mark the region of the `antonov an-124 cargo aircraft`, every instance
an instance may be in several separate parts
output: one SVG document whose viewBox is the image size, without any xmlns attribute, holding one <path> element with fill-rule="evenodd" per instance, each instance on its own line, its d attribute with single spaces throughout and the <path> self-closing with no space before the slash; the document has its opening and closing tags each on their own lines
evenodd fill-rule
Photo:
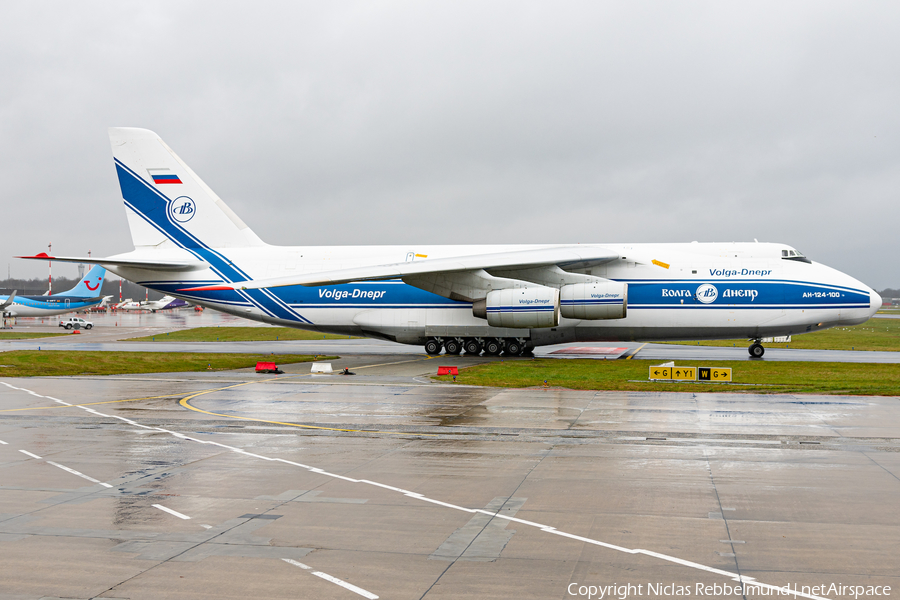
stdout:
<svg viewBox="0 0 900 600">
<path fill-rule="evenodd" d="M 692 340 L 747 338 L 751 356 L 763 356 L 760 338 L 801 334 L 836 326 L 862 323 L 875 313 L 883 302 L 877 293 L 849 275 L 810 260 L 790 246 L 774 243 L 713 243 L 439 246 L 272 246 L 264 242 L 151 130 L 113 127 L 108 132 L 135 250 L 103 259 L 39 255 L 23 258 L 97 263 L 128 280 L 196 304 L 259 321 L 327 333 L 359 335 L 424 346 L 426 353 L 525 354 L 536 346 L 567 342 Z"/>
</svg>

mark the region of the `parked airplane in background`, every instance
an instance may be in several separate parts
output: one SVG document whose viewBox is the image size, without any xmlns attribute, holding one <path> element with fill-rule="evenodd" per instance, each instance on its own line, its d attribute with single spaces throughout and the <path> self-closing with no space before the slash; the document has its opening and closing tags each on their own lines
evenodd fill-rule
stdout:
<svg viewBox="0 0 900 600">
<path fill-rule="evenodd" d="M 129 298 L 123 301 L 116 304 L 113 308 L 118 311 L 119 310 L 140 310 L 140 302 L 136 302 Z"/>
<path fill-rule="evenodd" d="M 27 317 L 55 315 L 84 309 L 98 305 L 103 301 L 103 297 L 98 295 L 107 269 L 99 265 L 95 265 L 71 290 L 55 295 L 25 296 L 17 295 L 15 291 L 9 296 L 0 296 L 0 311 L 3 317 Z"/>
<path fill-rule="evenodd" d="M 134 311 L 141 310 L 148 310 L 155 313 L 160 310 L 166 310 L 188 306 L 188 303 L 183 300 L 167 295 L 159 300 L 151 301 L 136 302 L 129 300 L 117 306 L 118 310 Z"/>
<path fill-rule="evenodd" d="M 111 128 L 109 134 L 135 251 L 95 260 L 127 280 L 208 307 L 263 322 L 323 332 L 360 335 L 422 345 L 429 354 L 471 352 L 522 354 L 534 346 L 576 341 L 633 341 L 748 338 L 752 356 L 763 356 L 762 337 L 794 335 L 867 320 L 881 305 L 880 295 L 852 277 L 809 259 L 787 245 L 768 243 L 605 244 L 488 246 L 409 246 L 277 247 L 266 244 L 154 133 L 145 129 Z M 51 257 L 55 261 L 81 262 L 82 257 Z M 46 253 L 26 258 L 48 260 Z"/>
</svg>

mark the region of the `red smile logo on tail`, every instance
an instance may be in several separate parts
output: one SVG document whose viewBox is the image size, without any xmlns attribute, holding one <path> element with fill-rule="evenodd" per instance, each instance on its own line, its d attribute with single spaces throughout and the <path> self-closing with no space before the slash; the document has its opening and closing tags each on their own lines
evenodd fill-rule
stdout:
<svg viewBox="0 0 900 600">
<path fill-rule="evenodd" d="M 92 288 L 88 280 L 84 280 L 84 282 L 86 286 L 90 291 L 94 291 L 98 289 L 100 285 L 100 278 L 98 278 L 98 283 L 93 287 Z"/>
</svg>

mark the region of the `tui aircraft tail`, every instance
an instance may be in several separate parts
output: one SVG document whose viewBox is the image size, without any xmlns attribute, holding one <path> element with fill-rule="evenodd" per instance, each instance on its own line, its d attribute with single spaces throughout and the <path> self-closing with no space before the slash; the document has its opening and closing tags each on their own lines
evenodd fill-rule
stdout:
<svg viewBox="0 0 900 600">
<path fill-rule="evenodd" d="M 94 298 L 99 297 L 106 271 L 105 268 L 99 265 L 94 265 L 88 273 L 81 279 L 77 285 L 69 290 L 58 295 L 90 298 Z"/>
<path fill-rule="evenodd" d="M 152 131 L 135 128 L 109 128 L 109 134 L 117 173 L 135 247 L 176 248 L 196 249 L 259 246 L 265 245 L 248 226 Z"/>
</svg>

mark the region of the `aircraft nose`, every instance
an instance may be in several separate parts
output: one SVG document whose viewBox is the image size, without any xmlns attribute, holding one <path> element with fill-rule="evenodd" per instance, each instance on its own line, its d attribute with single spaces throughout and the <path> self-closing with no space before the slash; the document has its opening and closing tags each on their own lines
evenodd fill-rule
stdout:
<svg viewBox="0 0 900 600">
<path fill-rule="evenodd" d="M 870 290 L 870 314 L 873 315 L 882 308 L 883 301 L 882 297 L 874 290 Z"/>
</svg>

